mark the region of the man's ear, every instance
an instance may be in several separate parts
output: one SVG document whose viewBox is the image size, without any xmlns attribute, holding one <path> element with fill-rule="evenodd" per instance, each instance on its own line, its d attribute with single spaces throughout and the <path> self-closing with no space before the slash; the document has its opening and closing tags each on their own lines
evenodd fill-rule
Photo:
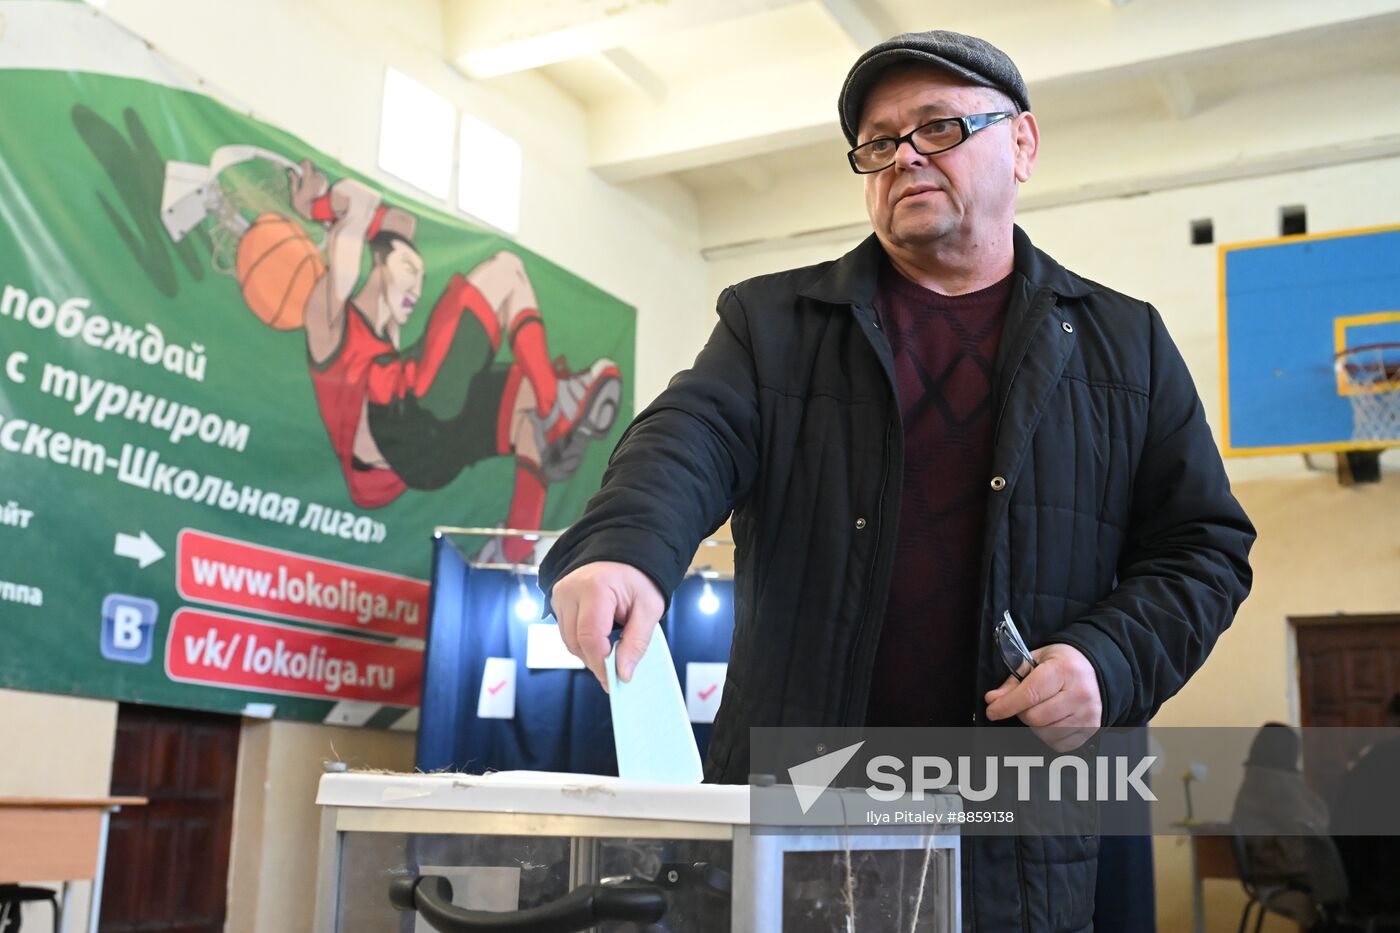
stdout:
<svg viewBox="0 0 1400 933">
<path fill-rule="evenodd" d="M 1015 176 L 1018 182 L 1025 183 L 1031 178 L 1039 149 L 1039 134 L 1038 125 L 1033 114 L 1028 111 L 1016 117 L 1013 138 L 1016 149 L 1015 158 Z"/>
</svg>

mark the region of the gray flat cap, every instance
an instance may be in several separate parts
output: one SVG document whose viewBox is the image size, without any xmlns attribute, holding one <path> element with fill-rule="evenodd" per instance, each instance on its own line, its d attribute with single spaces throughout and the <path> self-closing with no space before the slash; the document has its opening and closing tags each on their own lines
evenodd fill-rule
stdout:
<svg viewBox="0 0 1400 933">
<path fill-rule="evenodd" d="M 1016 66 L 1004 52 L 982 39 L 950 31 L 934 30 L 898 35 L 869 49 L 853 65 L 846 78 L 839 97 L 838 106 L 842 129 L 849 143 L 854 146 L 857 140 L 857 129 L 867 94 L 884 71 L 893 65 L 911 62 L 922 62 L 939 67 L 974 84 L 1001 90 L 1023 111 L 1031 110 L 1025 82 Z"/>
</svg>

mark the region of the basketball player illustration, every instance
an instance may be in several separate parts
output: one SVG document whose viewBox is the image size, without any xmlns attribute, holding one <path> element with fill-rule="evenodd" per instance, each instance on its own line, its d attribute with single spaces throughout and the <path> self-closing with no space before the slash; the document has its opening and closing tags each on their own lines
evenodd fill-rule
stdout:
<svg viewBox="0 0 1400 933">
<path fill-rule="evenodd" d="M 353 502 L 364 509 L 385 506 L 409 489 L 432 490 L 446 486 L 467 467 L 490 457 L 515 456 L 515 481 L 505 525 L 523 529 L 540 528 L 548 483 L 566 480 L 577 470 L 588 443 L 607 434 L 616 419 L 621 397 L 621 373 L 613 361 L 601 358 L 583 371 L 569 372 L 562 358 L 551 360 L 534 290 L 520 258 L 500 251 L 465 273 L 454 273 L 430 309 L 422 336 L 411 346 L 401 346 L 401 332 L 421 301 L 425 262 L 413 243 L 417 219 L 408 211 L 383 204 L 379 192 L 351 178 L 331 183 L 308 159 L 287 172 L 292 209 L 304 220 L 325 225 L 324 256 L 297 220 L 269 211 L 239 229 L 236 266 L 246 303 L 266 324 L 281 329 L 304 328 L 308 368 L 321 416 Z M 520 562 L 528 559 L 534 544 L 517 538 L 496 538 L 486 546 L 481 559 Z M 503 346 L 510 348 L 512 363 L 496 360 Z M 366 249 L 370 260 L 368 273 L 361 276 Z M 173 235 L 179 222 L 166 218 Z"/>
</svg>

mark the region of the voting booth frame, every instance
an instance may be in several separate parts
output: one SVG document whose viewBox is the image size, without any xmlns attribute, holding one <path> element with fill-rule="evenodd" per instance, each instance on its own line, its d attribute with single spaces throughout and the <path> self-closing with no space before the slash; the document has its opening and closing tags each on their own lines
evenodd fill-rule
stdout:
<svg viewBox="0 0 1400 933">
<path fill-rule="evenodd" d="M 416 762 L 418 770 L 470 773 L 511 770 L 617 775 L 617 767 L 608 697 L 592 674 L 563 647 L 553 620 L 542 617 L 542 601 L 534 566 L 483 563 L 468 556 L 479 541 L 443 530 L 433 538 L 433 567 Z M 701 756 L 705 753 L 723 685 L 734 625 L 732 580 L 707 571 L 688 576 L 678 588 L 660 625 L 670 646 Z"/>
</svg>

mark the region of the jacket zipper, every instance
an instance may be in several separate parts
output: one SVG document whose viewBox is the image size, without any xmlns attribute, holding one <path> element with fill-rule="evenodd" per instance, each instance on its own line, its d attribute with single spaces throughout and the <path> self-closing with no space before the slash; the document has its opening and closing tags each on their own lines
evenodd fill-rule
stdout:
<svg viewBox="0 0 1400 933">
<path fill-rule="evenodd" d="M 999 436 L 1002 419 L 1021 367 L 1021 361 L 1018 360 L 1017 364 L 1007 385 L 1006 393 L 999 411 L 993 434 L 993 451 L 996 447 L 996 441 Z M 974 686 L 974 698 L 972 720 L 974 726 L 978 721 L 977 705 L 981 700 L 981 692 Z M 984 598 L 991 584 L 989 576 L 983 583 Z M 980 668 L 980 651 L 979 649 L 978 660 Z M 984 617 L 983 625 L 984 631 L 986 627 Z M 992 614 L 995 618 L 995 608 Z"/>
<path fill-rule="evenodd" d="M 864 613 L 856 635 L 856 648 L 848 665 L 846 680 L 847 687 L 842 710 L 843 724 L 863 726 L 865 722 L 853 723 L 851 717 L 854 696 L 857 689 L 856 673 L 864 662 L 866 654 L 870 652 L 870 644 L 878 644 L 878 640 L 870 637 L 874 587 L 881 561 L 880 550 L 886 516 L 885 504 L 891 466 L 892 439 L 895 428 L 894 418 L 899 417 L 898 393 L 891 374 L 881 359 L 881 369 L 886 371 L 886 378 L 895 410 L 887 421 L 884 441 L 882 477 L 876 505 L 875 520 L 875 538 L 867 581 Z M 872 323 L 877 331 L 881 331 L 877 310 L 871 308 Z M 880 355 L 872 337 L 866 335 L 878 359 Z M 864 310 L 853 306 L 853 310 L 858 315 Z M 867 704 L 869 688 L 867 684 Z"/>
<path fill-rule="evenodd" d="M 1015 362 L 1015 367 L 1007 384 L 1006 390 L 999 408 L 993 432 L 993 450 L 995 451 L 1006 409 L 1012 396 L 1015 383 L 1028 353 L 1022 352 Z M 1053 301 L 1054 293 L 1047 289 L 1041 289 L 1031 296 L 1026 314 L 1028 318 L 1035 313 L 1043 301 L 1048 298 Z M 977 705 L 981 700 L 981 692 L 974 687 L 974 695 L 972 720 L 973 726 L 978 723 L 979 717 L 976 711 Z M 983 580 L 982 589 L 985 597 L 991 584 L 989 576 Z M 978 663 L 980 668 L 981 643 L 979 638 Z"/>
<path fill-rule="evenodd" d="M 1024 857 L 1020 840 L 1015 839 L 1016 864 L 1020 890 L 1019 895 L 1022 919 L 1022 931 L 1030 931 L 1029 908 L 1026 898 L 1026 883 Z M 998 413 L 993 435 L 993 449 L 995 450 L 1005 412 L 1014 389 L 1015 381 L 1027 355 L 1023 352 L 1017 360 L 1000 407 Z M 1043 290 L 1033 297 L 1027 314 L 1033 314 L 1047 295 Z M 984 583 L 984 594 L 991 584 L 990 577 Z M 974 710 L 972 722 L 977 723 L 977 715 Z M 974 709 L 980 698 L 974 697 Z"/>
<path fill-rule="evenodd" d="M 1021 367 L 1021 362 L 1019 359 L 1008 383 L 1006 392 L 999 410 L 993 433 L 993 451 L 996 446 L 996 440 L 999 436 L 1001 423 L 1018 374 Z M 973 711 L 971 718 L 972 725 L 977 725 L 979 721 L 977 707 L 982 699 L 982 692 L 974 685 Z M 989 578 L 983 580 L 984 600 L 991 583 Z M 980 669 L 981 650 L 979 637 L 979 646 L 977 663 Z M 986 629 L 985 616 L 982 623 L 982 629 Z"/>
<path fill-rule="evenodd" d="M 1000 407 L 994 429 L 994 450 L 995 448 L 995 440 L 999 435 L 1005 411 L 1012 393 L 1016 376 L 1018 375 L 1027 354 L 1023 351 L 1017 360 Z M 1053 293 L 1046 289 L 1040 289 L 1032 296 L 1026 314 L 1028 318 L 1036 312 L 1043 301 L 1047 296 L 1053 298 Z"/>
<path fill-rule="evenodd" d="M 867 653 L 865 641 L 875 641 L 866 638 L 871 628 L 870 621 L 873 598 L 873 591 L 880 560 L 880 544 L 885 522 L 884 505 L 890 470 L 890 451 L 893 428 L 892 422 L 887 422 L 884 449 L 884 466 L 879 494 L 877 501 L 875 539 L 870 571 L 867 582 L 867 593 L 865 613 L 857 634 L 857 650 L 853 652 L 847 675 L 848 690 L 842 719 L 850 725 L 851 709 L 856 688 L 856 671 Z"/>
<path fill-rule="evenodd" d="M 1022 918 L 1022 928 L 1025 933 L 1030 933 L 1029 909 L 1026 895 L 1027 889 L 1023 853 L 1020 837 L 1014 839 L 1019 884 L 1020 888 L 1020 898 Z"/>
</svg>

